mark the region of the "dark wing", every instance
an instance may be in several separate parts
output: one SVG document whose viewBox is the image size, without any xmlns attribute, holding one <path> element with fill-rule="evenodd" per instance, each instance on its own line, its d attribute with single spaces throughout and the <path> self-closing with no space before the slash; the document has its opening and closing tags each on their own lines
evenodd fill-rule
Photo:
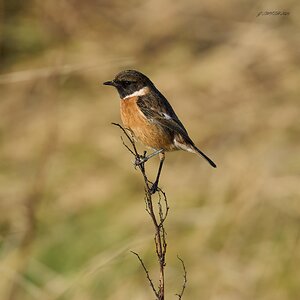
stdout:
<svg viewBox="0 0 300 300">
<path fill-rule="evenodd" d="M 193 143 L 189 137 L 187 132 L 183 125 L 177 116 L 172 107 L 164 96 L 156 89 L 153 92 L 139 97 L 137 101 L 137 104 L 143 113 L 147 118 L 151 122 L 155 123 L 168 129 L 175 134 L 176 133 L 181 135 L 185 140 L 193 145 Z"/>
</svg>

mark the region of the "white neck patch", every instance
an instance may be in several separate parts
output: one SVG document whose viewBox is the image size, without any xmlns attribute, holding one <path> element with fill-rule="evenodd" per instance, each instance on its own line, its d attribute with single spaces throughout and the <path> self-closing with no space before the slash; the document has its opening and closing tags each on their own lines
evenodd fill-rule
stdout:
<svg viewBox="0 0 300 300">
<path fill-rule="evenodd" d="M 143 87 L 143 88 L 137 91 L 136 91 L 133 93 L 124 97 L 123 100 L 126 99 L 133 97 L 141 96 L 145 95 L 149 92 L 149 88 L 147 87 Z"/>
</svg>

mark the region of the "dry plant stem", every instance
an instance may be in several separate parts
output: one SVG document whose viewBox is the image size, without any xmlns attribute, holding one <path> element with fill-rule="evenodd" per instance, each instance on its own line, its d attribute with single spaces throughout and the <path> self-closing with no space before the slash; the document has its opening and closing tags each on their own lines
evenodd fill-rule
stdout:
<svg viewBox="0 0 300 300">
<path fill-rule="evenodd" d="M 183 283 L 181 291 L 178 295 L 177 293 L 176 296 L 178 296 L 178 299 L 181 300 L 183 296 L 186 286 L 187 282 L 187 273 L 184 262 L 178 255 L 177 257 L 180 261 L 182 265 L 184 274 L 183 277 Z"/>
<path fill-rule="evenodd" d="M 112 123 L 114 125 L 119 127 L 124 133 L 131 145 L 131 147 L 128 146 L 121 137 L 123 144 L 127 149 L 135 158 L 135 167 L 138 167 L 143 177 L 145 186 L 145 200 L 146 210 L 152 220 L 155 230 L 155 234 L 154 238 L 156 254 L 159 265 L 159 280 L 158 285 L 156 288 L 150 276 L 149 272 L 139 254 L 133 252 L 138 258 L 146 274 L 149 283 L 152 290 L 155 295 L 157 300 L 165 300 L 165 277 L 166 255 L 167 248 L 166 233 L 164 226 L 164 223 L 167 217 L 169 209 L 167 198 L 165 193 L 157 186 L 157 192 L 158 198 L 157 207 L 154 207 L 152 199 L 153 195 L 151 189 L 153 183 L 148 180 L 145 168 L 145 163 L 142 159 L 146 157 L 146 152 L 142 155 L 138 154 L 135 143 L 130 131 L 122 127 L 120 124 Z M 176 295 L 181 299 L 186 285 L 186 273 L 183 261 L 179 258 L 183 266 L 184 272 L 184 282 L 181 293 Z M 142 161 L 142 162 L 137 164 L 136 163 Z"/>
<path fill-rule="evenodd" d="M 149 272 L 140 256 L 139 255 L 139 254 L 133 251 L 130 251 L 135 255 L 136 255 L 140 262 L 146 274 L 146 275 L 151 287 L 155 294 L 158 299 L 159 297 L 159 295 L 156 290 L 149 274 Z"/>
</svg>

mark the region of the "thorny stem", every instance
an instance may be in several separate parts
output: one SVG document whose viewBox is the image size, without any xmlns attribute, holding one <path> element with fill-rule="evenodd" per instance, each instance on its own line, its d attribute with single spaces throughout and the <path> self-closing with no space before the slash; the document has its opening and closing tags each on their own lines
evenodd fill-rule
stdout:
<svg viewBox="0 0 300 300">
<path fill-rule="evenodd" d="M 164 223 L 167 217 L 169 209 L 167 198 L 165 193 L 158 186 L 157 189 L 158 200 L 157 207 L 157 213 L 156 213 L 153 205 L 151 188 L 153 183 L 147 177 L 145 166 L 145 161 L 139 164 L 135 163 L 135 167 L 138 167 L 143 177 L 145 186 L 145 199 L 146 211 L 150 216 L 154 225 L 155 231 L 154 241 L 155 243 L 155 248 L 159 265 L 160 273 L 159 282 L 156 288 L 150 276 L 149 272 L 140 256 L 136 252 L 130 251 L 137 256 L 146 274 L 147 278 L 152 290 L 156 297 L 156 300 L 165 300 L 165 273 L 167 244 L 166 237 L 166 232 L 164 227 Z M 129 130 L 116 123 L 111 123 L 120 128 L 130 143 L 131 147 L 127 145 L 122 137 L 121 138 L 123 144 L 134 157 L 135 161 L 136 162 L 146 157 L 146 151 L 141 155 L 138 153 L 133 136 Z M 179 298 L 181 300 L 186 286 L 186 270 L 183 261 L 178 257 L 183 266 L 184 274 L 184 281 L 181 292 L 180 294 L 176 294 Z"/>
</svg>

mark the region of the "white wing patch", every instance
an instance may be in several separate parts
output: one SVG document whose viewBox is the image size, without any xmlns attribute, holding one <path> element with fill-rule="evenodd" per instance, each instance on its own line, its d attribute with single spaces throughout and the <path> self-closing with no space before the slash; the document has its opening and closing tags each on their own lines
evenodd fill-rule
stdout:
<svg viewBox="0 0 300 300">
<path fill-rule="evenodd" d="M 176 147 L 181 150 L 188 151 L 188 152 L 195 153 L 195 151 L 189 146 L 185 144 L 181 143 L 176 140 L 176 138 L 174 138 L 174 143 L 175 147 Z"/>
<path fill-rule="evenodd" d="M 173 118 L 166 113 L 162 113 L 165 118 L 165 119 L 169 120 Z"/>
</svg>

